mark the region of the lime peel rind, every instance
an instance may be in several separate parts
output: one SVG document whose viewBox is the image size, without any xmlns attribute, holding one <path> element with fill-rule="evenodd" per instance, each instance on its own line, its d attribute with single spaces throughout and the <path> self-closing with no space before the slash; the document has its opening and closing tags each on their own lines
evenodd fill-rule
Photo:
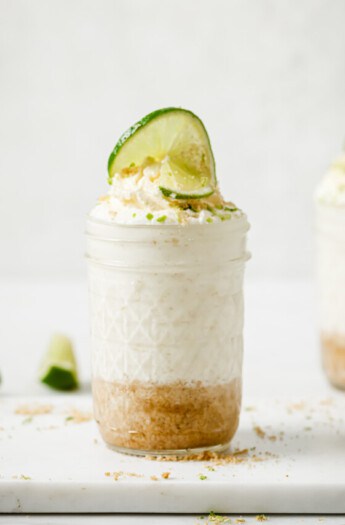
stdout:
<svg viewBox="0 0 345 525">
<path fill-rule="evenodd" d="M 194 195 L 194 193 L 176 193 L 176 191 L 159 186 L 159 188 L 164 196 L 182 200 L 196 199 L 205 198 L 212 195 L 213 194 L 215 190 L 211 188 L 206 188 L 204 193 L 201 193 L 201 191 L 197 191 Z"/>
<path fill-rule="evenodd" d="M 49 346 L 39 371 L 39 378 L 41 382 L 57 390 L 71 390 L 78 387 L 78 380 L 77 367 L 72 345 L 70 339 L 61 334 L 54 334 L 51 339 Z"/>
<path fill-rule="evenodd" d="M 134 166 L 142 166 L 148 158 L 161 162 L 171 155 L 175 160 L 175 172 L 173 176 L 161 175 L 159 187 L 164 196 L 180 199 L 199 198 L 207 197 L 213 193 L 217 183 L 215 171 L 215 163 L 209 138 L 203 122 L 192 112 L 181 108 L 169 107 L 157 110 L 147 115 L 128 129 L 119 139 L 110 156 L 108 162 L 109 181 L 110 185 L 115 174 Z"/>
</svg>

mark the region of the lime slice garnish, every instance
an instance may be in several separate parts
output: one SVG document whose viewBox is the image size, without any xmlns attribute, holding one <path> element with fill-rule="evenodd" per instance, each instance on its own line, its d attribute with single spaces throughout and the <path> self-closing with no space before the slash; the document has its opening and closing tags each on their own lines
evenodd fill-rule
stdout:
<svg viewBox="0 0 345 525">
<path fill-rule="evenodd" d="M 185 199 L 206 197 L 214 192 L 216 186 L 215 163 L 208 135 L 202 121 L 190 111 L 178 108 L 165 108 L 153 112 L 146 116 L 130 128 L 121 136 L 109 158 L 108 164 L 109 180 L 110 184 L 115 173 L 120 173 L 129 168 L 139 167 L 151 162 L 159 162 L 161 166 L 158 184 L 163 194 L 175 198 Z"/>
<path fill-rule="evenodd" d="M 47 352 L 40 367 L 39 376 L 40 381 L 48 385 L 53 388 L 60 390 L 70 390 L 76 388 L 78 385 L 78 381 L 76 361 L 74 356 L 72 344 L 69 338 L 60 334 L 54 334 L 51 338 Z"/>
</svg>

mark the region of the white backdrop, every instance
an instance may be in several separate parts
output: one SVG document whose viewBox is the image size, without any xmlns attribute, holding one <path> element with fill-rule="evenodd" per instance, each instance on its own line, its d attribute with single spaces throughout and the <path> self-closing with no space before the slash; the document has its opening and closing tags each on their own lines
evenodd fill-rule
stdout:
<svg viewBox="0 0 345 525">
<path fill-rule="evenodd" d="M 254 256 L 247 268 L 250 278 L 306 278 L 312 272 L 312 191 L 328 163 L 341 147 L 345 136 L 345 0 L 173 0 L 0 0 L 0 214 L 1 251 L 0 270 L 2 279 L 84 279 L 83 240 L 84 216 L 99 195 L 106 190 L 106 166 L 108 156 L 120 134 L 132 123 L 148 112 L 161 106 L 176 105 L 192 109 L 203 119 L 209 131 L 217 163 L 218 174 L 224 194 L 246 210 L 251 223 L 250 248 Z"/>
</svg>

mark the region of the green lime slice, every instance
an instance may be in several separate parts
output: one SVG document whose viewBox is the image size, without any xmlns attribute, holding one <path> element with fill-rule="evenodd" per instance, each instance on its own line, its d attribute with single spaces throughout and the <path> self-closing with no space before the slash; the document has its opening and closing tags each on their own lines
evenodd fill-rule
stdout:
<svg viewBox="0 0 345 525">
<path fill-rule="evenodd" d="M 215 163 L 208 135 L 202 121 L 191 111 L 179 108 L 163 108 L 151 113 L 132 126 L 121 136 L 109 158 L 108 164 L 109 180 L 110 184 L 115 173 L 120 173 L 125 169 L 141 166 L 148 162 L 161 162 L 160 177 L 158 181 L 159 188 L 165 196 L 181 199 L 200 198 L 211 195 L 214 191 L 216 186 Z"/>
<path fill-rule="evenodd" d="M 78 385 L 78 381 L 76 361 L 74 356 L 72 344 L 69 338 L 60 334 L 54 334 L 51 339 L 47 352 L 40 367 L 39 376 L 40 381 L 55 389 L 62 390 L 70 390 L 76 388 Z"/>
</svg>

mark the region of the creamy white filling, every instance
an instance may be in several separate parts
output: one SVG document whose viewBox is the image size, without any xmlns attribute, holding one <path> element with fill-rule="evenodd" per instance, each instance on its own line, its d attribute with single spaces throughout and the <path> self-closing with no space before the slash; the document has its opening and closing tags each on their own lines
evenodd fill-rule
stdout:
<svg viewBox="0 0 345 525">
<path fill-rule="evenodd" d="M 243 212 L 233 207 L 224 207 L 228 209 L 219 209 L 211 206 L 207 209 L 196 211 L 192 209 L 184 209 L 174 204 L 162 194 L 158 184 L 159 170 L 159 164 L 154 164 L 125 177 L 118 174 L 114 175 L 108 194 L 100 198 L 90 214 L 93 217 L 105 221 L 111 221 L 123 224 L 177 224 L 181 223 L 200 224 L 217 222 L 243 216 Z"/>
<path fill-rule="evenodd" d="M 164 273 L 160 274 L 151 273 L 107 271 L 97 265 L 89 269 L 90 284 L 93 356 L 92 361 L 93 377 L 112 382 L 131 382 L 135 381 L 162 384 L 181 382 L 191 384 L 198 382 L 205 384 L 223 384 L 241 376 L 242 360 L 243 299 L 242 288 L 243 265 L 226 271 L 220 271 L 210 279 L 206 271 L 189 274 Z"/>
<path fill-rule="evenodd" d="M 180 381 L 186 383 L 223 384 L 241 376 L 242 357 L 243 305 L 242 285 L 245 262 L 248 257 L 246 249 L 246 235 L 249 225 L 245 216 L 235 221 L 226 221 L 218 225 L 193 227 L 135 227 L 106 222 L 102 223 L 91 218 L 87 221 L 87 250 L 90 301 L 93 377 L 112 382 L 139 381 L 162 384 L 168 384 Z"/>
<path fill-rule="evenodd" d="M 339 206 L 345 206 L 345 154 L 343 154 L 335 160 L 316 189 L 315 198 L 317 202 L 330 205 Z"/>
</svg>

